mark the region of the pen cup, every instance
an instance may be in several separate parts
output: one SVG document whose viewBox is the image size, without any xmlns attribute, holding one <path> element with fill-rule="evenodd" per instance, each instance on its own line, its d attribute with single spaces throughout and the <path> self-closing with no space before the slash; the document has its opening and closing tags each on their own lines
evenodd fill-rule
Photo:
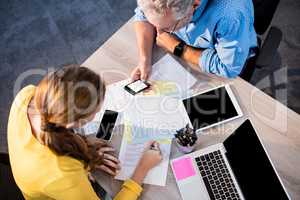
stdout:
<svg viewBox="0 0 300 200">
<path fill-rule="evenodd" d="M 179 150 L 183 153 L 189 153 L 193 151 L 195 149 L 197 138 L 196 132 L 191 128 L 190 129 L 189 125 L 188 123 L 185 127 L 175 132 L 177 132 L 175 135 L 176 140 L 176 144 Z"/>
<path fill-rule="evenodd" d="M 195 144 L 191 146 L 183 146 L 178 139 L 174 140 L 176 141 L 176 145 L 178 148 L 180 152 L 187 154 L 192 152 L 195 148 L 196 144 Z"/>
</svg>

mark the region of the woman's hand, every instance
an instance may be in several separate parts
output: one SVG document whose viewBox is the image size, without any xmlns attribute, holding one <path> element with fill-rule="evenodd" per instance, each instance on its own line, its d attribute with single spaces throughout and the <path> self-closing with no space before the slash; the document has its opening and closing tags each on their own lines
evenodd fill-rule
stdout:
<svg viewBox="0 0 300 200">
<path fill-rule="evenodd" d="M 103 161 L 102 164 L 95 167 L 97 169 L 99 169 L 113 176 L 114 176 L 118 173 L 121 168 L 120 166 L 120 162 L 116 157 L 114 153 L 116 151 L 111 147 L 107 145 L 109 144 L 106 144 L 106 145 L 99 148 L 98 153 L 103 157 Z"/>
<path fill-rule="evenodd" d="M 141 79 L 142 80 L 147 80 L 151 72 L 151 64 L 150 64 L 146 61 L 140 61 L 137 67 L 132 71 L 131 76 L 131 80 L 133 81 Z"/>
<path fill-rule="evenodd" d="M 159 147 L 159 143 L 155 141 L 152 141 L 147 145 L 143 154 L 138 164 L 132 177 L 132 180 L 139 184 L 142 184 L 143 180 L 147 174 L 149 170 L 156 166 L 157 165 L 162 161 L 162 157 L 160 148 Z"/>
<path fill-rule="evenodd" d="M 152 169 L 154 167 L 160 163 L 162 159 L 161 151 L 159 147 L 159 143 L 155 141 L 152 141 L 147 145 L 143 154 L 141 158 L 140 157 L 139 165 L 145 169 L 148 170 Z"/>
</svg>

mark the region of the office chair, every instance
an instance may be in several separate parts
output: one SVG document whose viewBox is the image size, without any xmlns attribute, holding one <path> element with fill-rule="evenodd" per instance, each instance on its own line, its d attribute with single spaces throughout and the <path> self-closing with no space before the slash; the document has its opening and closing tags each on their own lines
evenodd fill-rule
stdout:
<svg viewBox="0 0 300 200">
<path fill-rule="evenodd" d="M 3 200 L 12 200 L 17 199 L 15 200 L 20 200 L 24 199 L 22 194 L 18 187 L 17 186 L 14 180 L 10 165 L 9 160 L 9 158 L 8 154 L 4 153 L 0 153 L 0 199 Z"/>
<path fill-rule="evenodd" d="M 254 27 L 258 36 L 258 48 L 254 51 L 256 51 L 256 55 L 248 59 L 240 75 L 240 77 L 249 82 L 250 82 L 252 76 L 256 68 L 269 67 L 272 63 L 277 50 L 279 45 L 282 38 L 282 33 L 277 27 L 271 26 L 264 41 L 261 40 L 262 35 L 266 32 L 271 22 L 275 12 L 280 0 L 253 0 L 254 10 Z"/>
</svg>

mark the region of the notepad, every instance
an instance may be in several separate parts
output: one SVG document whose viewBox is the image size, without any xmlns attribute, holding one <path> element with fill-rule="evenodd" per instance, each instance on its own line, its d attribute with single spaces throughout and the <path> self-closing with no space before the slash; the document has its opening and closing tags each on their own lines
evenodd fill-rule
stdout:
<svg viewBox="0 0 300 200">
<path fill-rule="evenodd" d="M 153 140 L 153 134 L 147 135 L 148 131 L 147 130 L 143 131 L 137 129 L 133 129 L 131 125 L 126 123 L 124 129 L 123 138 L 120 149 L 119 158 L 122 167 L 120 173 L 114 178 L 120 180 L 125 180 L 129 179 L 132 175 L 144 151 L 145 147 L 150 140 Z M 157 133 L 155 139 L 159 143 L 161 152 L 163 159 L 160 163 L 149 171 L 143 182 L 143 183 L 161 186 L 165 186 L 166 182 L 168 167 L 169 159 L 171 148 L 171 139 L 166 139 L 164 134 Z M 142 141 L 134 131 L 141 131 L 146 139 Z"/>
<path fill-rule="evenodd" d="M 143 183 L 161 186 L 165 186 L 166 184 L 169 161 L 169 157 L 171 149 L 171 141 L 177 130 L 185 126 L 188 122 L 187 118 L 182 117 L 184 108 L 179 100 L 166 96 L 135 96 L 133 103 L 129 105 L 123 116 L 124 118 L 124 123 L 123 136 L 120 148 L 119 157 L 122 167 L 119 174 L 115 178 L 119 180 L 126 180 L 131 177 L 140 158 L 144 150 L 146 144 L 150 141 L 155 140 L 159 143 L 163 158 L 162 162 L 149 171 L 143 182 Z"/>
<path fill-rule="evenodd" d="M 143 94 L 149 96 L 151 95 L 166 96 L 173 96 L 177 97 L 186 96 L 186 94 L 190 89 L 197 81 L 197 79 L 169 54 L 167 54 L 163 57 L 152 66 L 152 72 L 149 78 L 149 82 L 150 82 L 152 86 L 152 90 L 149 91 Z"/>
<path fill-rule="evenodd" d="M 196 173 L 193 166 L 192 161 L 190 157 L 185 157 L 180 159 L 179 159 L 172 162 L 173 171 L 177 181 L 179 181 L 195 175 Z"/>
</svg>

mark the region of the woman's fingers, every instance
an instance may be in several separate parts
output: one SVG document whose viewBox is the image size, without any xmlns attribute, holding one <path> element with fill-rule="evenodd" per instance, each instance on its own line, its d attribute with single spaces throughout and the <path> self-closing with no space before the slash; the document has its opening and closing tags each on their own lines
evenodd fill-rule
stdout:
<svg viewBox="0 0 300 200">
<path fill-rule="evenodd" d="M 159 151 L 161 154 L 160 146 L 158 142 L 156 140 L 152 145 L 152 149 L 155 150 Z"/>
<path fill-rule="evenodd" d="M 117 172 L 104 165 L 99 165 L 101 166 L 97 166 L 96 168 L 101 170 L 113 176 L 114 176 L 118 173 Z"/>
<path fill-rule="evenodd" d="M 155 142 L 156 141 L 152 140 L 148 142 L 147 143 L 145 147 L 145 150 L 152 148 L 151 147 Z"/>
<path fill-rule="evenodd" d="M 99 149 L 99 152 L 103 153 L 104 155 L 104 153 L 113 152 L 115 151 L 115 149 L 111 147 L 103 147 Z"/>
<path fill-rule="evenodd" d="M 120 162 L 115 156 L 108 154 L 104 154 L 104 159 L 110 160 L 114 162 L 119 164 Z"/>
<path fill-rule="evenodd" d="M 113 168 L 117 170 L 121 168 L 119 164 L 119 163 L 114 162 L 110 160 L 104 159 L 103 161 L 104 165 L 108 166 L 109 167 Z"/>
</svg>

